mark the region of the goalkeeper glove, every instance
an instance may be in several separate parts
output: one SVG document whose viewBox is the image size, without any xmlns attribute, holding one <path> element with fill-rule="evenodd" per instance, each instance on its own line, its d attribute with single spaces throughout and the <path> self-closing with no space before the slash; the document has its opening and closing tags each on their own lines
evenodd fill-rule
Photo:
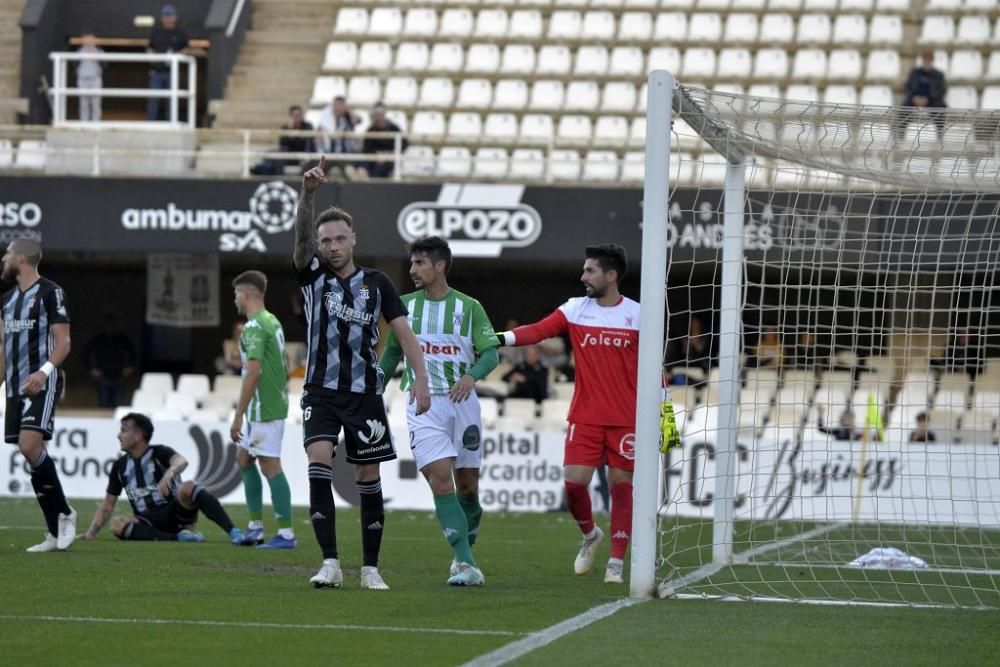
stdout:
<svg viewBox="0 0 1000 667">
<path fill-rule="evenodd" d="M 668 401 L 662 401 L 660 409 L 661 445 L 659 450 L 665 454 L 669 449 L 681 447 L 681 440 L 677 429 L 672 402 Z"/>
</svg>

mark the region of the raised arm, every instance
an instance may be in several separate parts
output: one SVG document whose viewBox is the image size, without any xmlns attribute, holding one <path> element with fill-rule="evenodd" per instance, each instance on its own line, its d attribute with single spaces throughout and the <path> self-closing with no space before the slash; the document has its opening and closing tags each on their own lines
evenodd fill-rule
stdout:
<svg viewBox="0 0 1000 667">
<path fill-rule="evenodd" d="M 295 231 L 295 243 L 293 253 L 293 263 L 296 269 L 300 270 L 306 267 L 315 254 L 316 250 L 314 222 L 314 197 L 316 189 L 328 181 L 326 174 L 326 163 L 325 156 L 321 156 L 319 165 L 309 170 L 304 174 L 302 190 L 298 204 Z"/>
</svg>

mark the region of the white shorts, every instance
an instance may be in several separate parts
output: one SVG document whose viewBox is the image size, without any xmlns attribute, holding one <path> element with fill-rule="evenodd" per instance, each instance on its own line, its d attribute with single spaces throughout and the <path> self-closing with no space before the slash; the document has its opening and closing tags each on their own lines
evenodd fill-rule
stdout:
<svg viewBox="0 0 1000 667">
<path fill-rule="evenodd" d="M 455 457 L 455 468 L 480 468 L 482 456 L 482 427 L 480 406 L 477 395 L 473 393 L 462 403 L 453 403 L 446 394 L 432 396 L 430 409 L 417 417 L 415 413 L 415 402 L 409 402 L 407 418 L 411 448 L 418 470 L 439 459 Z"/>
<path fill-rule="evenodd" d="M 255 422 L 245 421 L 243 428 L 242 436 L 238 445 L 254 457 L 262 456 L 280 459 L 281 454 L 285 420 L 274 420 L 263 422 Z"/>
</svg>

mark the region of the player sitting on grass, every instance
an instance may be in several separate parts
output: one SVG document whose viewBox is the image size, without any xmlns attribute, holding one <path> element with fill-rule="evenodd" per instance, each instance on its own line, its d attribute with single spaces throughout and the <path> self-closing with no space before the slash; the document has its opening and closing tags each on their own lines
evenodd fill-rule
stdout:
<svg viewBox="0 0 1000 667">
<path fill-rule="evenodd" d="M 472 555 L 471 547 L 477 537 L 482 513 L 478 493 L 482 432 L 480 404 L 475 390 L 475 381 L 484 379 L 498 364 L 498 343 L 491 324 L 482 306 L 477 300 L 449 287 L 446 276 L 453 260 L 448 243 L 439 237 L 430 237 L 413 243 L 410 250 L 411 259 L 410 276 L 418 290 L 401 297 L 408 311 L 408 321 L 423 350 L 433 400 L 428 411 L 418 416 L 414 402 L 408 404 L 407 420 L 414 459 L 433 492 L 437 518 L 454 553 L 448 584 L 458 586 L 481 586 L 486 582 Z M 391 334 L 379 363 L 387 379 L 392 376 L 403 353 L 395 334 Z M 413 383 L 413 371 L 407 362 L 402 383 L 404 391 Z"/>
<path fill-rule="evenodd" d="M 138 541 L 167 541 L 204 542 L 204 536 L 193 529 L 199 510 L 224 530 L 233 544 L 240 544 L 244 538 L 242 530 L 235 527 L 216 497 L 193 481 L 181 482 L 180 473 L 188 466 L 188 461 L 168 446 L 149 444 L 154 428 L 149 418 L 139 413 L 129 413 L 122 418 L 118 439 L 125 454 L 115 462 L 110 473 L 106 494 L 83 538 L 93 539 L 110 518 L 122 489 L 127 493 L 134 517 L 120 517 L 113 522 L 112 531 L 119 539 Z"/>
</svg>

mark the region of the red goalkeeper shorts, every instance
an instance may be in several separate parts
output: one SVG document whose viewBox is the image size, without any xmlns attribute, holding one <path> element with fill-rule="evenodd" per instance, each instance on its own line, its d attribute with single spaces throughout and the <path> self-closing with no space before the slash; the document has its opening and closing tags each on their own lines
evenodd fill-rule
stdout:
<svg viewBox="0 0 1000 667">
<path fill-rule="evenodd" d="M 631 472 L 634 468 L 635 449 L 634 451 L 635 436 L 633 427 L 613 426 L 608 427 L 586 424 L 580 424 L 569 422 L 564 451 L 564 465 L 581 465 L 595 468 L 607 463 L 609 466 Z"/>
</svg>

